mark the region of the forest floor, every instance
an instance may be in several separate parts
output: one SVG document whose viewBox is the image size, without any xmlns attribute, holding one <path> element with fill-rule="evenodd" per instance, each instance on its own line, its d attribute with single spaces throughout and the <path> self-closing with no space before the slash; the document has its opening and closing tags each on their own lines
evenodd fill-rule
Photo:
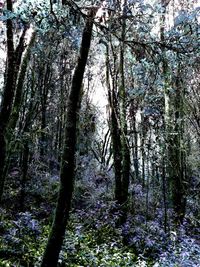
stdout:
<svg viewBox="0 0 200 267">
<path fill-rule="evenodd" d="M 167 232 L 164 231 L 164 226 L 163 219 L 164 217 L 162 205 L 155 205 L 153 196 L 149 197 L 148 212 L 146 208 L 146 193 L 140 184 L 132 184 L 131 188 L 135 191 L 130 198 L 130 203 L 125 223 L 119 223 L 120 214 L 119 209 L 116 204 L 112 199 L 112 193 L 107 183 L 103 182 L 97 185 L 93 180 L 88 181 L 78 180 L 75 187 L 75 192 L 69 224 L 67 228 L 65 240 L 60 255 L 59 266 L 80 267 L 99 267 L 152 266 L 156 267 L 160 266 L 167 267 L 173 266 L 188 267 L 200 267 L 200 224 L 194 215 L 196 210 L 191 202 L 188 201 L 187 211 L 183 225 L 177 229 L 170 220 L 172 213 L 169 209 L 168 213 Z M 55 206 L 59 180 L 57 175 L 48 174 L 43 176 L 40 182 L 34 183 L 33 179 L 27 187 L 25 207 L 23 211 L 19 211 L 19 193 L 16 183 L 9 183 L 9 192 L 3 203 L 0 213 L 1 218 L 0 227 L 0 266 L 4 267 L 15 266 L 27 267 L 30 266 L 39 266 L 47 240 L 53 216 L 53 210 Z"/>
</svg>

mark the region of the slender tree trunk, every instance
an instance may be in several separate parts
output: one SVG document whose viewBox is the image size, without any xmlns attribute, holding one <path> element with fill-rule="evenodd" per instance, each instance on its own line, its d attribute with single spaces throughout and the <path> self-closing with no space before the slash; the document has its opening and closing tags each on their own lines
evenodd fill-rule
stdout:
<svg viewBox="0 0 200 267">
<path fill-rule="evenodd" d="M 62 156 L 62 163 L 60 177 L 60 187 L 56 210 L 54 219 L 46 248 L 44 253 L 42 262 L 41 267 L 56 267 L 64 237 L 66 226 L 69 218 L 69 214 L 74 184 L 75 155 L 77 114 L 80 95 L 85 68 L 87 61 L 90 46 L 92 35 L 93 20 L 95 13 L 92 9 L 89 15 L 83 32 L 80 53 L 73 77 L 71 89 L 69 94 L 68 101 L 66 119 L 65 138 L 63 155 Z"/>
<path fill-rule="evenodd" d="M 171 139 L 172 142 L 170 144 L 171 147 L 170 162 L 173 167 L 172 186 L 172 191 L 173 189 L 172 195 L 173 205 L 176 215 L 175 220 L 177 224 L 182 224 L 185 213 L 186 200 L 185 193 L 184 183 L 186 180 L 185 161 L 184 142 L 183 138 L 184 126 L 183 101 L 184 95 L 182 85 L 180 81 L 181 74 L 180 71 L 180 65 L 179 67 L 176 80 L 175 88 L 174 111 L 174 131 L 175 135 Z"/>
<path fill-rule="evenodd" d="M 164 230 L 166 234 L 167 230 L 167 203 L 166 192 L 167 194 L 166 190 L 167 192 L 166 187 L 166 171 L 165 164 L 166 166 L 165 161 L 165 157 L 163 154 L 162 165 L 162 184 L 163 198 L 164 214 Z"/>
<path fill-rule="evenodd" d="M 34 43 L 35 39 L 35 33 L 33 33 L 33 34 L 25 55 L 24 56 L 23 61 L 21 64 L 21 66 L 18 79 L 17 80 L 15 96 L 11 113 L 8 125 L 7 136 L 6 134 L 7 140 L 6 159 L 5 166 L 3 174 L 4 177 L 6 177 L 8 169 L 9 169 L 10 162 L 10 158 L 13 151 L 14 151 L 12 146 L 10 144 L 14 137 L 14 131 L 18 121 L 20 113 L 20 111 L 22 107 L 24 90 L 24 83 L 28 66 L 30 60 L 31 54 L 31 49 Z"/>
<path fill-rule="evenodd" d="M 115 174 L 115 199 L 120 205 L 122 201 L 121 197 L 122 195 L 122 184 L 121 173 L 122 169 L 121 146 L 120 131 L 118 123 L 117 98 L 116 100 L 115 91 L 115 86 L 114 77 L 112 77 L 112 90 L 111 88 L 110 81 L 109 76 L 110 78 L 109 55 L 109 47 L 105 42 L 106 48 L 106 83 L 108 91 L 108 99 L 110 107 L 110 126 L 111 134 L 112 148 L 113 158 L 114 162 L 113 162 Z"/>
<path fill-rule="evenodd" d="M 145 123 L 143 114 L 141 112 L 141 131 L 140 136 L 141 150 L 140 148 L 141 152 L 141 156 L 142 164 L 141 162 L 142 168 L 142 185 L 144 189 L 145 185 L 145 178 L 146 180 L 145 173 L 145 162 L 146 158 L 145 149 L 145 136 L 146 138 L 145 129 L 145 125 L 144 125 Z"/>
<path fill-rule="evenodd" d="M 122 29 L 120 51 L 120 67 L 119 65 L 120 73 L 120 86 L 119 90 L 120 100 L 120 116 L 121 132 L 121 136 L 122 158 L 122 204 L 126 203 L 128 198 L 129 179 L 130 173 L 129 175 L 130 169 L 130 155 L 128 142 L 127 133 L 127 122 L 126 113 L 127 115 L 126 108 L 126 96 L 125 79 L 124 66 L 124 62 L 125 42 L 124 44 L 125 39 L 126 23 L 126 17 L 125 19 L 126 13 L 127 1 L 125 0 L 123 2 L 123 14 Z"/>
<path fill-rule="evenodd" d="M 28 47 L 25 55 L 24 56 L 21 66 L 18 79 L 16 88 L 16 92 L 12 110 L 11 116 L 9 124 L 9 129 L 12 133 L 15 128 L 19 117 L 19 116 L 23 98 L 23 88 L 27 70 L 31 55 L 31 49 L 34 44 L 36 34 L 35 31 L 32 35 L 31 40 Z"/>
<path fill-rule="evenodd" d="M 40 146 L 41 146 L 40 149 L 40 153 L 41 159 L 45 160 L 44 159 L 44 156 L 46 153 L 47 144 L 45 143 L 47 142 L 46 137 L 46 132 L 45 134 L 47 124 L 46 123 L 46 107 L 47 107 L 45 103 L 45 106 L 42 107 L 41 116 L 41 131 Z"/>
<path fill-rule="evenodd" d="M 147 159 L 147 172 L 146 187 L 146 225 L 149 219 L 149 198 L 150 182 L 150 139 L 148 144 Z"/>
<path fill-rule="evenodd" d="M 21 185 L 20 200 L 19 202 L 20 206 L 20 210 L 23 211 L 24 211 L 25 197 L 25 188 L 27 180 L 28 167 L 29 159 L 29 150 L 28 141 L 25 141 L 24 147 L 23 149 L 22 164 L 21 168 L 22 170 L 21 181 Z"/>
<path fill-rule="evenodd" d="M 47 136 L 46 132 L 47 120 L 47 110 L 48 96 L 52 73 L 49 65 L 47 64 L 43 65 L 45 66 L 41 66 L 42 70 L 40 72 L 41 76 L 42 75 L 41 79 L 40 88 L 40 93 L 41 111 L 41 123 L 40 130 L 41 128 L 40 145 L 40 156 L 43 161 L 44 159 L 44 155 L 46 154 L 47 146 Z M 50 53 L 48 54 L 49 58 L 51 56 Z"/>
<path fill-rule="evenodd" d="M 136 124 L 136 114 L 134 114 L 133 121 L 133 131 L 134 139 L 133 146 L 134 144 L 133 151 L 133 159 L 135 174 L 135 178 L 136 182 L 139 182 L 140 177 L 139 172 L 139 167 L 138 150 L 138 136 Z"/>
<path fill-rule="evenodd" d="M 113 149 L 114 164 L 115 174 L 115 199 L 120 205 L 122 202 L 122 183 L 121 174 L 122 170 L 121 155 L 121 150 L 120 133 L 120 129 L 119 129 L 115 111 L 112 107 L 111 112 L 111 130 Z"/>
</svg>

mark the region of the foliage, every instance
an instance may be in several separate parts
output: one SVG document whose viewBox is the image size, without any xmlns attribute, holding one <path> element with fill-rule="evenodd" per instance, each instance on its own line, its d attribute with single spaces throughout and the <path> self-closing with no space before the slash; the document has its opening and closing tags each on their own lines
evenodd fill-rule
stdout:
<svg viewBox="0 0 200 267">
<path fill-rule="evenodd" d="M 174 242 L 168 247 L 167 251 L 162 254 L 161 255 L 159 259 L 153 266 L 156 267 L 160 266 L 162 267 L 167 266 L 165 267 L 172 266 L 186 266 L 190 267 L 195 266 L 199 266 L 200 257 L 199 259 L 200 251 L 200 246 L 194 239 L 187 236 L 182 235 L 180 241 L 178 242 Z"/>
<path fill-rule="evenodd" d="M 108 241 L 105 243 L 96 244 L 95 240 L 96 232 L 91 230 L 85 233 L 81 233 L 79 228 L 77 233 L 77 231 L 69 233 L 67 233 L 67 237 L 64 244 L 63 249 L 64 253 L 61 253 L 61 261 L 66 262 L 66 266 L 109 266 L 125 266 L 131 266 L 135 260 L 135 255 L 130 252 L 126 252 L 123 248 L 119 248 L 117 242 L 112 242 Z M 104 228 L 106 229 L 101 229 L 101 235 L 108 235 L 108 229 Z"/>
<path fill-rule="evenodd" d="M 76 146 L 75 172 L 76 176 L 71 215 L 59 261 L 60 266 L 78 267 L 83 266 L 157 266 L 199 266 L 200 258 L 199 236 L 200 232 L 199 216 L 200 199 L 199 195 L 200 181 L 200 173 L 199 146 L 200 142 L 199 75 L 200 52 L 199 47 L 199 8 L 196 1 L 181 1 L 180 5 L 173 1 L 162 1 L 166 7 L 160 1 L 128 0 L 126 6 L 121 5 L 122 1 L 97 1 L 101 5 L 94 22 L 93 42 L 82 86 L 79 117 L 77 124 L 78 140 Z M 0 53 L 7 51 L 6 29 L 8 20 L 12 21 L 15 49 L 24 29 L 29 28 L 23 45 L 25 54 L 31 31 L 36 35 L 24 79 L 18 122 L 7 140 L 8 147 L 5 171 L 6 183 L 0 216 L 0 259 L 0 266 L 39 266 L 47 242 L 59 187 L 59 170 L 62 163 L 61 158 L 65 136 L 67 101 L 78 56 L 77 52 L 80 46 L 82 28 L 87 17 L 87 12 L 96 1 L 69 1 L 62 7 L 61 1 L 26 0 L 13 2 L 13 11 L 7 11 L 4 2 L 0 0 L 0 36 L 1 42 Z M 99 101 L 105 102 L 102 96 L 108 93 L 108 82 L 112 90 L 113 101 L 116 105 L 114 114 L 117 118 L 116 122 L 121 136 L 125 135 L 131 158 L 130 184 L 128 197 L 126 222 L 121 222 L 123 208 L 118 205 L 114 199 L 115 183 L 113 152 L 110 125 L 112 105 L 106 105 L 106 112 L 99 109 L 91 96 L 95 90 Z M 175 170 L 179 162 L 183 168 L 180 177 L 183 183 L 186 203 L 183 225 L 174 224 L 174 214 L 170 197 L 170 173 Z M 0 64 L 0 103 L 2 99 L 9 60 L 1 55 Z M 124 101 L 126 111 L 127 135 L 120 126 L 120 100 Z M 123 100 L 119 97 L 120 72 L 124 67 L 124 81 L 126 92 Z M 122 44 L 124 48 L 124 66 L 120 66 L 119 54 Z M 170 144 L 172 153 L 179 151 L 174 157 L 174 162 L 170 161 Z M 125 20 L 125 39 L 123 44 L 121 36 Z M 166 118 L 169 114 L 170 127 L 166 127 Z M 25 158 L 25 147 L 28 147 L 28 154 Z M 105 53 L 109 61 L 105 64 Z M 165 30 L 161 38 L 162 26 Z M 106 66 L 109 73 L 107 81 Z M 167 114 L 167 102 L 170 108 Z M 19 69 L 23 69 L 19 61 Z M 169 135 L 173 142 L 169 142 Z"/>
<path fill-rule="evenodd" d="M 13 266 L 13 264 L 16 266 L 31 266 L 34 262 L 38 262 L 43 252 L 46 241 L 46 237 L 48 233 L 49 228 L 45 226 L 41 226 L 37 220 L 33 216 L 30 212 L 18 213 L 14 221 L 6 216 L 5 211 L 2 211 L 2 214 L 4 214 L 1 219 L 1 231 L 2 235 L 0 241 L 0 251 L 5 251 L 2 257 L 2 261 L 0 261 L 1 266 Z M 10 258 L 7 260 L 7 257 Z M 8 256 L 4 256 L 4 255 L 8 255 Z M 4 261 L 4 257 L 6 258 Z"/>
</svg>

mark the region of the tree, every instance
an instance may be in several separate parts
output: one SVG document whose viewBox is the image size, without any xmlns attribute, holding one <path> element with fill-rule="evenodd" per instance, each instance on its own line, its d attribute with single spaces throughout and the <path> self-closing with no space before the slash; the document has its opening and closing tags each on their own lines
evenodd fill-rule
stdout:
<svg viewBox="0 0 200 267">
<path fill-rule="evenodd" d="M 175 213 L 175 221 L 178 225 L 183 222 L 185 211 L 186 199 L 184 187 L 184 184 L 186 181 L 185 158 L 184 153 L 184 138 L 183 140 L 184 132 L 184 114 L 183 110 L 184 94 L 184 88 L 182 88 L 182 84 L 180 81 L 181 77 L 180 70 L 180 64 L 178 61 L 177 64 L 178 64 L 176 77 L 173 77 L 172 71 L 170 65 L 166 56 L 166 51 L 164 48 L 163 53 L 163 72 L 164 84 L 165 112 L 164 110 L 165 118 L 165 124 L 166 158 L 167 174 L 169 181 L 169 186 L 170 200 L 173 206 Z M 164 42 L 165 40 L 165 33 L 166 17 L 165 19 L 166 6 L 165 2 L 162 2 L 163 8 L 161 32 L 161 41 Z M 175 93 L 172 93 L 172 88 L 174 88 Z M 174 78 L 175 82 L 173 83 Z"/>
<path fill-rule="evenodd" d="M 18 44 L 15 50 L 14 45 L 13 22 L 11 18 L 8 18 L 6 22 L 7 46 L 7 62 L 5 78 L 3 94 L 0 111 L 0 201 L 3 193 L 5 178 L 5 168 L 7 149 L 7 138 L 9 121 L 12 113 L 13 107 L 13 101 L 15 96 L 16 86 L 18 75 L 20 68 L 22 56 L 24 49 L 24 43 L 25 35 L 27 30 L 27 26 L 25 25 Z M 11 0 L 7 0 L 7 10 L 11 12 L 13 11 L 13 4 Z"/>
<path fill-rule="evenodd" d="M 44 267 L 56 267 L 57 265 L 59 255 L 64 237 L 66 226 L 68 221 L 73 191 L 74 177 L 74 168 L 76 137 L 77 117 L 78 107 L 84 73 L 89 51 L 92 34 L 93 21 L 96 11 L 92 8 L 88 15 L 85 26 L 83 31 L 79 57 L 77 63 L 74 73 L 72 81 L 71 89 L 69 93 L 67 106 L 65 136 L 64 146 L 62 158 L 62 163 L 60 175 L 60 186 L 59 193 L 55 215 L 48 241 L 44 254 L 41 266 Z"/>
<path fill-rule="evenodd" d="M 124 0 L 122 4 L 123 7 L 122 14 L 123 17 L 122 22 L 121 42 L 120 47 L 120 60 L 119 64 L 120 78 L 119 93 L 120 101 L 120 122 L 121 134 L 122 162 L 122 204 L 124 204 L 127 202 L 128 196 L 129 183 L 130 161 L 129 142 L 127 136 L 127 120 L 126 99 L 126 95 L 125 74 L 125 66 L 124 62 L 125 60 L 124 55 L 126 50 L 125 49 L 126 28 L 126 19 L 127 11 L 126 13 L 127 2 L 128 1 Z"/>
</svg>

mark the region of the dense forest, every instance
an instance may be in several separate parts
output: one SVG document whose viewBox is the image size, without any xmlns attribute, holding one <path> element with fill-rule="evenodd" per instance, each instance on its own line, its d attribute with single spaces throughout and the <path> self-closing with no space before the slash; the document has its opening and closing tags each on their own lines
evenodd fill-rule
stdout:
<svg viewBox="0 0 200 267">
<path fill-rule="evenodd" d="M 200 4 L 198 0 L 48 0 L 0 0 L 0 266 L 5 267 L 54 267 L 58 266 L 81 267 L 133 267 L 158 266 L 200 267 Z"/>
</svg>

